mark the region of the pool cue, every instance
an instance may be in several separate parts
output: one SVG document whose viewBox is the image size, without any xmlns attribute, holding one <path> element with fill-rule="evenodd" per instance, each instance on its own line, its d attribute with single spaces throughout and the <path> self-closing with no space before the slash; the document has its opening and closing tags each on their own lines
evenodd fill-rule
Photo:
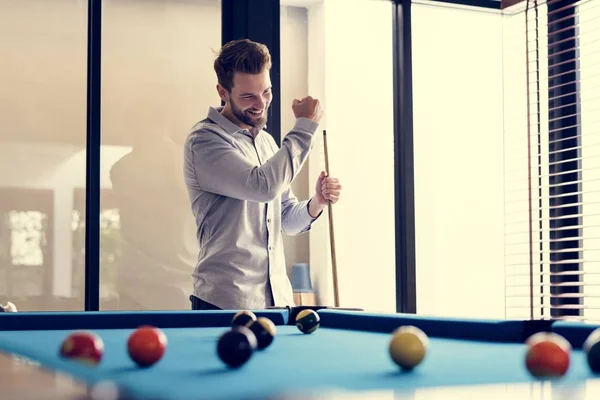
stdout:
<svg viewBox="0 0 600 400">
<path fill-rule="evenodd" d="M 336 252 L 335 247 L 334 228 L 333 223 L 332 204 L 330 200 L 328 204 L 329 230 L 332 264 L 333 283 L 334 291 L 334 306 L 339 308 L 339 298 L 338 279 L 337 275 Z M 326 130 L 323 130 L 324 153 L 325 159 L 325 167 L 327 176 L 330 176 L 329 162 L 327 140 L 326 134 Z"/>
</svg>

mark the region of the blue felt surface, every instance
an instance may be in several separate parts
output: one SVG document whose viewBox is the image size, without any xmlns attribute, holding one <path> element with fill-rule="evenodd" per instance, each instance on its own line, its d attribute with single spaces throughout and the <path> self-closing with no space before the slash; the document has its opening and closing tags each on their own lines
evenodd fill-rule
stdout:
<svg viewBox="0 0 600 400">
<path fill-rule="evenodd" d="M 310 335 L 304 335 L 293 326 L 279 326 L 275 342 L 266 350 L 255 354 L 248 364 L 238 370 L 228 370 L 216 356 L 216 340 L 227 328 L 165 328 L 169 342 L 167 353 L 161 362 L 148 369 L 139 369 L 130 361 L 126 352 L 126 340 L 132 329 L 96 330 L 104 339 L 106 348 L 105 358 L 99 367 L 93 368 L 59 360 L 57 353 L 61 341 L 71 331 L 0 331 L 0 350 L 13 351 L 35 359 L 53 368 L 58 368 L 90 381 L 114 380 L 134 395 L 167 399 L 225 399 L 268 396 L 289 391 L 336 387 L 355 390 L 390 389 L 407 389 L 439 385 L 455 385 L 524 382 L 532 380 L 524 367 L 524 348 L 523 344 L 431 338 L 428 354 L 422 365 L 411 373 L 402 373 L 391 361 L 386 350 L 390 335 L 383 333 L 322 328 Z M 571 368 L 563 383 L 591 378 L 581 352 L 575 351 Z"/>
</svg>

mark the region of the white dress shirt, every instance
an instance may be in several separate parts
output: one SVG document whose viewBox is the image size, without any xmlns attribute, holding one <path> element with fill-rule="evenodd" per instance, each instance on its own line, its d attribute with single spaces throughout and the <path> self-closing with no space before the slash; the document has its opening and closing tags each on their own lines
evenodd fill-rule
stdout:
<svg viewBox="0 0 600 400">
<path fill-rule="evenodd" d="M 241 128 L 220 114 L 221 108 L 210 107 L 207 118 L 197 123 L 186 140 L 184 152 L 184 176 L 190 199 L 192 211 L 196 221 L 199 252 L 198 262 L 193 273 L 194 295 L 222 309 L 260 309 L 270 306 L 294 306 L 292 288 L 286 272 L 282 234 L 295 235 L 307 232 L 315 220 L 308 212 L 308 200 L 299 201 L 292 192 L 290 185 L 305 163 L 313 146 L 314 136 L 319 124 L 309 119 L 299 118 L 290 132 L 284 137 L 280 150 L 270 134 L 263 130 L 255 137 L 247 130 Z"/>
</svg>

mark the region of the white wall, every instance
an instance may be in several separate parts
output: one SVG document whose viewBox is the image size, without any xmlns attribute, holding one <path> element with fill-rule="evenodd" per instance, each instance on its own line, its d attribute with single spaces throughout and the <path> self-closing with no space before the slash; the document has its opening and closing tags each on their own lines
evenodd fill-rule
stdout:
<svg viewBox="0 0 600 400">
<path fill-rule="evenodd" d="M 282 140 L 296 122 L 291 106 L 293 98 L 302 98 L 308 94 L 308 26 L 307 22 L 308 12 L 306 8 L 290 6 L 282 6 L 280 10 L 281 26 L 281 100 L 281 126 Z M 310 233 L 296 236 L 284 236 L 284 241 L 286 262 L 289 273 L 294 263 L 308 263 L 310 259 L 310 245 L 309 241 Z M 297 197 L 303 200 L 311 197 L 314 193 L 315 176 L 309 176 L 307 163 L 303 168 L 292 184 L 292 189 Z"/>
<path fill-rule="evenodd" d="M 468 317 L 504 317 L 504 312 L 503 163 L 502 76 L 502 28 L 500 16 L 496 14 L 438 6 L 414 4 L 412 12 L 414 115 L 417 290 L 417 307 L 420 314 Z"/>
<path fill-rule="evenodd" d="M 331 175 L 339 178 L 343 187 L 342 199 L 333 208 L 336 253 L 341 306 L 362 308 L 374 311 L 395 311 L 394 180 L 393 151 L 392 44 L 392 4 L 386 1 L 364 1 L 328 0 L 321 4 L 309 6 L 309 93 L 323 100 L 326 115 L 320 128 L 327 129 L 330 169 Z M 320 303 L 333 304 L 327 212 L 310 235 L 311 263 L 320 294 Z M 323 144 L 321 139 L 310 159 L 310 176 L 316 176 L 324 166 Z"/>
</svg>

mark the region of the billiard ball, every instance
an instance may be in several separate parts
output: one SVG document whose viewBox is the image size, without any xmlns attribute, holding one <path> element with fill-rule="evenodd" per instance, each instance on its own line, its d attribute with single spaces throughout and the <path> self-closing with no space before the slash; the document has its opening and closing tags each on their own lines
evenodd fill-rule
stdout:
<svg viewBox="0 0 600 400">
<path fill-rule="evenodd" d="M 299 330 L 305 334 L 309 334 L 315 331 L 319 328 L 320 324 L 320 318 L 319 314 L 311 309 L 306 309 L 299 312 L 296 317 L 296 325 Z"/>
<path fill-rule="evenodd" d="M 538 332 L 526 340 L 526 351 L 525 364 L 527 369 L 532 376 L 539 378 L 550 378 L 561 377 L 565 375 L 569 368 L 571 347 L 570 343 L 562 336 L 552 332 Z"/>
<path fill-rule="evenodd" d="M 426 356 L 429 340 L 426 334 L 420 329 L 414 326 L 401 326 L 392 332 L 392 337 L 389 343 L 389 354 L 393 362 L 404 370 L 411 370 L 420 364 Z"/>
<path fill-rule="evenodd" d="M 71 334 L 66 337 L 61 344 L 59 353 L 62 358 L 78 361 L 91 366 L 95 366 L 101 362 L 104 352 L 104 343 L 101 337 L 91 332 L 83 331 L 79 331 Z"/>
<path fill-rule="evenodd" d="M 127 349 L 130 357 L 139 367 L 147 367 L 152 365 L 159 361 L 163 356 L 166 350 L 167 344 L 167 338 L 163 331 L 153 326 L 141 326 L 130 334 L 127 344 Z"/>
<path fill-rule="evenodd" d="M 540 342 L 544 342 L 551 341 L 557 342 L 562 347 L 563 347 L 571 352 L 571 346 L 569 342 L 562 336 L 554 332 L 549 332 L 543 331 L 545 332 L 539 332 L 529 336 L 525 342 L 526 347 L 531 347 L 535 345 Z"/>
<path fill-rule="evenodd" d="M 260 317 L 250 325 L 249 328 L 254 334 L 256 337 L 259 351 L 264 349 L 271 345 L 274 340 L 276 333 L 276 328 L 273 322 L 269 319 L 265 317 Z"/>
<path fill-rule="evenodd" d="M 232 319 L 232 326 L 245 326 L 247 327 L 255 321 L 257 320 L 257 319 L 256 315 L 252 312 L 247 310 L 242 310 L 235 314 L 233 318 Z"/>
<path fill-rule="evenodd" d="M 220 359 L 227 365 L 232 368 L 238 368 L 247 362 L 251 357 L 257 347 L 257 339 L 253 332 L 247 327 L 238 325 L 233 327 L 221 335 L 217 344 L 217 353 Z"/>
<path fill-rule="evenodd" d="M 586 355 L 587 362 L 590 369 L 594 374 L 600 373 L 600 328 L 596 329 L 588 336 L 583 345 L 583 349 Z"/>
</svg>

